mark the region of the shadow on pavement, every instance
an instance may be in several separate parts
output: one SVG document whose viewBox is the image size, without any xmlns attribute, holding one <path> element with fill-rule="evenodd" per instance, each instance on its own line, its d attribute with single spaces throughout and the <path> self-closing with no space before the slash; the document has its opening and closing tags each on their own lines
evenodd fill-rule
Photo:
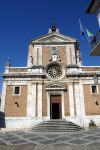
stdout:
<svg viewBox="0 0 100 150">
<path fill-rule="evenodd" d="M 6 127 L 5 122 L 5 114 L 4 113 L 0 111 L 0 128 L 5 128 Z"/>
</svg>

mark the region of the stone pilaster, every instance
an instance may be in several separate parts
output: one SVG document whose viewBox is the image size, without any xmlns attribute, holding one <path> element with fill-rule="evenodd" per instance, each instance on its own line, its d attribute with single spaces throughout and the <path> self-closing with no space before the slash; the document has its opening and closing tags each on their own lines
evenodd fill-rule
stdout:
<svg viewBox="0 0 100 150">
<path fill-rule="evenodd" d="M 75 51 L 75 46 L 73 44 L 71 47 L 71 55 L 72 59 L 71 57 L 72 63 L 72 64 L 76 64 Z"/>
<path fill-rule="evenodd" d="M 27 116 L 34 117 L 35 117 L 36 111 L 36 84 L 30 85 L 32 84 L 28 85 L 28 90 L 27 103 Z"/>
<path fill-rule="evenodd" d="M 80 94 L 79 83 L 75 83 L 74 85 L 75 89 L 75 95 L 76 109 L 76 116 L 81 116 L 81 107 L 80 102 L 81 104 L 80 99 Z"/>
<path fill-rule="evenodd" d="M 34 48 L 34 65 L 42 65 L 42 60 L 43 62 L 42 57 L 42 45 L 35 45 Z"/>
<path fill-rule="evenodd" d="M 70 52 L 70 48 L 67 44 L 66 46 L 66 50 L 67 58 L 67 65 L 71 64 Z"/>
<path fill-rule="evenodd" d="M 73 88 L 73 84 L 71 83 L 68 85 L 69 89 L 69 97 L 70 109 L 70 116 L 74 116 L 75 115 L 74 104 L 74 99 Z"/>
<path fill-rule="evenodd" d="M 84 98 L 83 85 L 80 81 L 79 85 L 80 95 L 81 106 L 81 110 L 82 116 L 85 116 L 85 109 Z"/>
<path fill-rule="evenodd" d="M 39 58 L 38 56 L 39 60 L 39 65 L 42 65 L 42 45 L 39 45 L 38 49 L 39 47 L 39 54 L 38 52 Z"/>
<path fill-rule="evenodd" d="M 66 118 L 65 117 L 64 108 L 64 95 L 63 91 L 61 96 L 62 106 L 62 119 Z"/>
<path fill-rule="evenodd" d="M 37 65 L 37 46 L 34 46 L 34 56 L 33 61 L 34 63 L 32 64 Z"/>
<path fill-rule="evenodd" d="M 1 98 L 1 111 L 4 112 L 5 105 L 6 93 L 6 86 L 7 86 L 5 81 L 3 81 L 2 93 Z"/>
<path fill-rule="evenodd" d="M 50 95 L 47 91 L 47 117 L 50 118 Z"/>
<path fill-rule="evenodd" d="M 33 65 L 33 59 L 34 55 L 33 57 L 34 53 L 34 50 L 33 45 L 29 45 L 29 49 L 27 61 L 27 66 L 29 66 L 29 67 Z"/>
<path fill-rule="evenodd" d="M 75 93 L 76 107 L 76 115 L 79 116 L 85 116 L 85 111 L 84 100 L 83 89 L 83 85 L 79 82 L 80 83 L 75 83 Z"/>
<path fill-rule="evenodd" d="M 38 102 L 37 107 L 38 112 L 37 115 L 38 117 L 42 117 L 42 84 L 38 84 L 38 89 L 37 87 L 38 93 L 38 101 L 37 104 Z"/>
</svg>

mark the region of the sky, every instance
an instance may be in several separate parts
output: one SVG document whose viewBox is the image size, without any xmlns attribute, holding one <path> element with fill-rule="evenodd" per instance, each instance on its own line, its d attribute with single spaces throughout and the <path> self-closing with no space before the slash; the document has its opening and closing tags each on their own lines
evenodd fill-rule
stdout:
<svg viewBox="0 0 100 150">
<path fill-rule="evenodd" d="M 11 63 L 12 66 L 26 66 L 27 60 L 28 46 L 30 41 L 35 38 L 44 34 L 46 35 L 54 17 L 55 22 L 59 29 L 62 34 L 75 38 L 79 41 L 80 45 L 80 48 L 83 60 L 83 65 L 88 66 L 99 66 L 100 64 L 100 57 L 98 56 L 90 56 L 90 48 L 88 43 L 85 37 L 81 39 L 80 33 L 80 29 L 78 20 L 81 19 L 82 24 L 88 28 L 88 30 L 89 30 L 95 34 L 99 29 L 98 23 L 97 19 L 95 15 L 86 14 L 85 12 L 87 7 L 89 3 L 89 0 L 0 0 L 0 75 L 1 75 L 4 71 L 6 61 L 9 56 Z M 0 91 L 1 93 L 2 85 L 2 77 L 0 76 Z"/>
</svg>

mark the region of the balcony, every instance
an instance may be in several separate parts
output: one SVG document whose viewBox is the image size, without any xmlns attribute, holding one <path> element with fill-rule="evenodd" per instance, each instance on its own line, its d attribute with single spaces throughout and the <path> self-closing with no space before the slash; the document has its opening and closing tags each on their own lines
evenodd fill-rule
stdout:
<svg viewBox="0 0 100 150">
<path fill-rule="evenodd" d="M 92 52 L 91 50 L 91 55 L 94 56 L 100 56 L 100 29 L 94 36 L 91 40 L 90 45 Z"/>
</svg>

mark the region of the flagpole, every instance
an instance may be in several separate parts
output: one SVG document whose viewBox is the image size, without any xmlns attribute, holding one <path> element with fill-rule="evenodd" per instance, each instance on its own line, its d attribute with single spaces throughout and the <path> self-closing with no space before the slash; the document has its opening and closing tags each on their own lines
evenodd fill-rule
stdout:
<svg viewBox="0 0 100 150">
<path fill-rule="evenodd" d="M 84 28 L 82 24 L 80 19 L 79 18 L 80 29 L 81 33 L 80 31 L 81 35 L 83 32 L 86 37 L 86 38 L 88 42 L 90 47 L 90 40 L 87 34 L 86 29 L 87 28 Z"/>
</svg>

